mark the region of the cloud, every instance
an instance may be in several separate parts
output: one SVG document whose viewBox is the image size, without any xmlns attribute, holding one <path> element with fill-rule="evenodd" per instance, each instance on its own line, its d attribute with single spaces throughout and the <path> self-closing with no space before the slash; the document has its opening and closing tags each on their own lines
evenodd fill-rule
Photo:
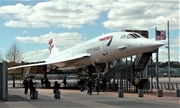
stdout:
<svg viewBox="0 0 180 108">
<path fill-rule="evenodd" d="M 171 21 L 170 22 L 170 29 L 179 29 L 179 1 L 170 1 L 158 0 L 154 1 L 144 0 L 100 0 L 93 1 L 87 0 L 51 0 L 49 1 L 43 1 L 45 2 L 40 1 L 34 5 L 26 5 L 19 3 L 12 5 L 0 6 L 0 17 L 5 21 L 4 25 L 8 27 L 12 27 L 17 28 L 17 27 L 26 28 L 44 28 L 51 27 L 74 28 L 78 28 L 83 26 L 81 25 L 91 24 L 95 24 L 97 19 L 107 19 L 103 22 L 100 22 L 104 27 L 112 30 L 129 29 L 145 29 L 154 28 L 156 25 L 158 29 L 162 29 L 167 28 L 167 20 Z M 39 36 L 24 36 L 26 37 L 18 36 L 15 38 L 22 43 L 43 43 L 47 44 L 50 37 L 54 37 L 55 42 L 58 47 L 62 50 L 77 44 L 83 42 L 84 40 L 81 34 L 75 32 L 68 33 L 50 33 Z M 173 39 L 175 40 L 171 40 L 171 47 L 179 48 L 179 37 Z M 168 56 L 164 56 L 167 49 L 161 49 L 160 52 L 162 60 L 166 60 Z M 173 51 L 172 49 L 171 54 L 172 58 L 174 58 L 178 52 Z M 26 30 L 21 33 L 28 33 Z M 107 12 L 107 17 L 105 14 L 103 12 Z M 100 15 L 103 14 L 103 17 Z M 28 53 L 35 54 L 30 52 Z M 167 39 L 165 42 L 167 43 Z"/>
<path fill-rule="evenodd" d="M 30 32 L 27 31 L 23 31 L 22 34 L 26 34 Z"/>
<path fill-rule="evenodd" d="M 173 47 L 180 48 L 180 36 L 176 37 L 170 40 L 172 41 L 170 47 Z"/>
<path fill-rule="evenodd" d="M 60 51 L 64 50 L 68 48 L 78 44 L 84 42 L 83 38 L 82 38 L 81 34 L 75 33 L 77 32 L 70 33 L 66 32 L 68 33 L 54 33 L 50 32 L 47 34 L 43 34 L 45 35 L 31 37 L 29 36 L 25 37 L 21 37 L 21 36 L 16 37 L 17 40 L 23 43 L 32 43 L 34 44 L 39 43 L 43 43 L 47 44 L 49 39 L 53 37 L 54 40 L 59 50 Z M 48 56 L 48 49 L 41 49 L 43 50 L 29 51 L 25 52 L 24 57 L 25 55 L 24 61 L 29 62 L 44 61 Z"/>
<path fill-rule="evenodd" d="M 172 39 L 171 38 L 170 45 L 170 61 L 179 61 L 180 63 L 180 59 L 179 44 L 180 46 L 179 41 L 180 37 L 178 37 L 180 36 L 176 37 Z M 167 44 L 159 48 L 159 61 L 163 62 L 167 62 L 168 60 L 168 48 L 165 48 L 169 45 Z M 153 57 L 154 60 L 156 58 L 156 54 L 154 52 Z M 167 39 L 162 41 L 165 43 L 168 43 L 168 40 Z"/>
<path fill-rule="evenodd" d="M 90 24 L 92 23 L 99 18 L 99 13 L 104 10 L 107 10 L 110 2 L 108 0 L 89 2 L 89 0 L 78 0 L 80 1 L 72 0 L 50 0 L 52 1 L 40 2 L 39 2 L 35 5 L 24 5 L 20 3 L 13 5 L 4 6 L 0 7 L 0 16 L 4 18 L 5 21 L 6 19 L 5 26 L 11 27 L 34 28 L 44 28 L 53 26 L 67 28 L 78 28 L 82 26 L 84 24 Z"/>
<path fill-rule="evenodd" d="M 18 36 L 15 38 L 19 41 L 23 43 L 29 43 L 38 44 L 36 43 L 48 44 L 48 40 L 51 38 L 53 38 L 57 47 L 58 47 L 59 51 L 61 51 L 78 44 L 84 42 L 84 39 L 81 34 L 80 34 L 76 32 L 67 33 L 69 32 L 59 33 L 48 32 L 50 33 L 38 36 Z M 48 49 L 41 49 L 43 50 L 30 51 L 26 51 L 24 55 L 25 56 L 24 61 L 33 62 L 37 61 L 41 61 L 45 60 L 48 56 Z"/>
<path fill-rule="evenodd" d="M 24 37 L 18 36 L 16 38 L 17 40 L 23 43 L 43 43 L 48 44 L 48 40 L 51 38 L 53 38 L 55 42 L 56 45 L 63 46 L 64 48 L 68 48 L 69 47 L 83 42 L 84 40 L 81 34 L 77 33 L 78 32 L 74 32 L 68 33 L 69 32 L 60 33 L 56 33 L 48 32 L 50 33 L 39 36 L 22 36 Z"/>
<path fill-rule="evenodd" d="M 27 2 L 31 0 L 20 0 L 18 1 L 23 1 Z"/>
<path fill-rule="evenodd" d="M 170 22 L 171 29 L 175 28 L 179 28 L 179 24 L 176 22 L 179 22 L 179 1 L 167 1 L 161 0 L 151 1 L 147 0 L 143 1 L 135 0 L 134 1 L 130 0 L 99 0 L 95 1 L 85 0 L 51 0 L 49 1 L 43 1 L 45 2 L 40 1 L 34 5 L 24 5 L 20 3 L 15 5 L 1 6 L 0 9 L 0 16 L 6 21 L 4 24 L 9 27 L 34 28 L 45 28 L 55 26 L 55 27 L 70 28 L 77 28 L 81 27 L 86 24 L 94 24 L 96 20 L 100 18 L 102 12 L 106 11 L 108 12 L 107 16 L 108 20 L 107 20 L 102 23 L 104 27 L 112 30 L 129 29 L 141 29 L 154 28 L 154 26 L 161 28 L 165 28 L 167 20 L 171 21 Z"/>
<path fill-rule="evenodd" d="M 180 46 L 180 36 L 175 36 L 172 38 L 170 38 L 170 48 L 179 48 Z M 163 46 L 167 47 L 168 45 L 168 37 L 166 37 L 166 40 L 159 40 L 162 41 L 164 43 L 166 44 Z M 155 40 L 155 38 L 150 38 L 153 40 Z"/>
<path fill-rule="evenodd" d="M 159 61 L 162 62 L 167 62 L 168 60 L 168 49 L 161 49 L 160 47 L 159 52 Z M 179 51 L 177 50 L 170 50 L 170 61 L 179 61 L 180 63 Z M 154 54 L 153 52 L 153 60 L 155 60 L 156 56 L 155 52 Z"/>
<path fill-rule="evenodd" d="M 176 22 L 179 22 L 179 2 L 177 1 L 164 1 L 160 0 L 156 1 L 134 1 L 131 0 L 121 1 L 120 0 L 117 2 L 112 3 L 112 5 L 108 13 L 108 20 L 103 23 L 103 26 L 112 30 L 129 29 L 146 29 L 153 28 L 156 26 L 160 29 L 168 28 L 167 27 L 167 22 L 169 19 L 171 29 L 175 29 L 179 28 L 179 24 Z"/>
<path fill-rule="evenodd" d="M 44 61 L 45 59 L 46 58 L 47 58 L 48 53 L 48 49 L 41 49 L 43 50 L 30 51 L 24 52 L 24 57 L 25 57 L 23 61 L 26 62 L 31 62 Z"/>
</svg>

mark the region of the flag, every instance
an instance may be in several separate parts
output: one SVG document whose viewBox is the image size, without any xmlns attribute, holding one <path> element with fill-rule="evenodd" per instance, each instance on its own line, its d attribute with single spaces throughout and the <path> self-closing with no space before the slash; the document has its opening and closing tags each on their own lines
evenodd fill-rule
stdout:
<svg viewBox="0 0 180 108">
<path fill-rule="evenodd" d="M 156 30 L 156 40 L 166 40 L 166 31 L 164 30 Z"/>
</svg>

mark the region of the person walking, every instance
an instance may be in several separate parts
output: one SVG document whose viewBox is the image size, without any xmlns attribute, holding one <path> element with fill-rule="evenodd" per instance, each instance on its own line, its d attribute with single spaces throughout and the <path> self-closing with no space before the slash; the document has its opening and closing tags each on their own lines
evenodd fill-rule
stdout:
<svg viewBox="0 0 180 108">
<path fill-rule="evenodd" d="M 91 78 L 89 78 L 89 80 L 87 84 L 88 89 L 87 94 L 92 95 L 92 88 L 93 86 Z"/>
<path fill-rule="evenodd" d="M 25 78 L 23 82 L 24 88 L 24 94 L 27 94 L 28 92 L 28 87 L 29 89 L 28 84 L 29 86 L 28 82 L 29 83 L 27 78 Z"/>
<path fill-rule="evenodd" d="M 67 84 L 66 78 L 65 76 L 63 80 L 64 86 L 65 88 Z"/>
<path fill-rule="evenodd" d="M 102 84 L 103 92 L 105 93 L 106 92 L 107 94 L 107 81 L 105 77 L 103 77 Z"/>
<path fill-rule="evenodd" d="M 30 98 L 33 99 L 34 99 L 35 89 L 34 84 L 31 78 L 29 78 L 29 84 L 30 94 Z"/>
<path fill-rule="evenodd" d="M 100 83 L 99 78 L 96 78 L 96 83 L 95 84 L 97 95 L 99 95 Z"/>
</svg>

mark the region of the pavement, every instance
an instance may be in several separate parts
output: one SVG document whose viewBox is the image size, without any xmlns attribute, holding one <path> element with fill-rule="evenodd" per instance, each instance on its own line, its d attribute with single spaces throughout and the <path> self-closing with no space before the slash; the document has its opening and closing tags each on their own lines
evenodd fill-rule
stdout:
<svg viewBox="0 0 180 108">
<path fill-rule="evenodd" d="M 180 108 L 180 98 L 176 96 L 176 91 L 173 91 L 163 90 L 163 97 L 158 97 L 157 95 L 157 91 L 155 90 L 154 89 L 152 93 L 144 93 L 144 97 L 138 97 L 138 93 L 124 93 L 124 97 L 123 98 L 119 98 L 118 96 L 118 92 L 113 92 L 103 93 L 101 91 L 99 95 L 95 92 L 92 93 L 92 95 L 88 95 L 86 91 L 82 92 L 78 90 L 61 89 L 61 98 L 59 99 L 54 99 L 53 96 L 53 90 L 51 89 L 37 89 L 38 93 L 38 99 L 30 99 L 30 98 L 29 94 L 25 95 L 24 93 L 24 89 L 22 88 L 8 88 L 8 101 L 0 101 L 0 108 L 144 108 L 142 107 L 149 108 Z"/>
</svg>

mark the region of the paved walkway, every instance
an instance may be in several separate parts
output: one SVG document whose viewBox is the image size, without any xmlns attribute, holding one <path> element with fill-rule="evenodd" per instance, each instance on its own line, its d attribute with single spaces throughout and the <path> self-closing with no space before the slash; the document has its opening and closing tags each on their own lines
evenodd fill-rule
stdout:
<svg viewBox="0 0 180 108">
<path fill-rule="evenodd" d="M 176 96 L 176 92 L 174 91 L 163 91 L 163 97 L 157 97 L 157 93 L 155 89 L 153 93 L 144 93 L 144 97 L 138 97 L 138 93 L 124 93 L 124 98 L 118 98 L 118 93 L 116 92 L 108 92 L 107 94 L 101 93 L 98 96 L 94 91 L 92 95 L 89 95 L 85 92 L 81 92 L 78 90 L 61 90 L 61 99 L 55 99 L 51 98 L 53 97 L 52 89 L 37 89 L 39 94 L 38 99 L 34 100 L 29 99 L 29 94 L 27 95 L 22 94 L 24 93 L 23 88 L 9 88 L 8 93 L 9 91 L 9 97 L 8 101 L 1 101 L 0 104 L 0 108 L 144 108 L 142 107 L 149 108 L 180 108 L 180 98 Z"/>
</svg>

